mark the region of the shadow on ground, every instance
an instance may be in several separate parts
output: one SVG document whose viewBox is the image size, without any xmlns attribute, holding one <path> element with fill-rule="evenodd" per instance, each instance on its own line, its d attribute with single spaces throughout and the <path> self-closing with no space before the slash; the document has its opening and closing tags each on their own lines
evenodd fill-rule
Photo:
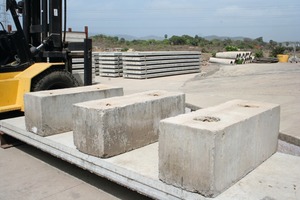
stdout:
<svg viewBox="0 0 300 200">
<path fill-rule="evenodd" d="M 74 165 L 55 157 L 36 148 L 28 145 L 24 144 L 16 147 L 18 149 L 37 159 L 50 165 L 55 168 L 81 180 L 86 183 L 95 187 L 120 199 L 127 200 L 135 199 L 144 200 L 149 200 L 150 198 L 128 189 L 108 180 L 90 172 L 82 169 Z"/>
</svg>

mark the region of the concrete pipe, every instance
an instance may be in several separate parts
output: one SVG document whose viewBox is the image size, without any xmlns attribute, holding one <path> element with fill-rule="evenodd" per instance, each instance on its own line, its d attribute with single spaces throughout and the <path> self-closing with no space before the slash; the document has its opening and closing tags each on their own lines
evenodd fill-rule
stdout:
<svg viewBox="0 0 300 200">
<path fill-rule="evenodd" d="M 209 61 L 209 62 L 213 63 L 224 64 L 230 65 L 231 63 L 231 65 L 235 64 L 235 59 L 229 59 L 219 58 L 211 57 Z"/>
<path fill-rule="evenodd" d="M 217 53 L 216 54 L 216 58 L 220 58 L 231 59 L 236 59 L 240 57 L 242 55 L 238 52 L 219 52 Z"/>
</svg>

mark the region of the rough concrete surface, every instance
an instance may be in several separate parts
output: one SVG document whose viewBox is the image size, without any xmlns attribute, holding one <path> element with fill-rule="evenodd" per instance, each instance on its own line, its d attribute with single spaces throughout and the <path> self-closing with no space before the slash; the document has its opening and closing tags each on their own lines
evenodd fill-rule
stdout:
<svg viewBox="0 0 300 200">
<path fill-rule="evenodd" d="M 72 130 L 72 106 L 73 104 L 90 100 L 101 99 L 117 96 L 123 96 L 123 89 L 119 87 L 109 86 L 100 84 L 98 85 L 80 87 L 57 90 L 35 92 L 26 94 L 24 98 L 25 109 L 26 129 L 36 134 L 41 136 L 45 136 L 52 135 L 65 132 Z"/>
<path fill-rule="evenodd" d="M 4 149 L 6 150 L 0 148 L 0 174 L 1 178 L 0 185 L 0 200 L 75 200 L 115 200 L 122 199 L 126 200 L 137 199 L 150 199 L 146 197 L 120 186 L 89 172 L 61 160 L 30 146 L 24 144 L 16 148 Z"/>
<path fill-rule="evenodd" d="M 300 126 L 299 122 L 300 98 L 300 74 L 299 70 L 300 64 L 279 63 L 277 64 L 251 64 L 236 66 L 224 66 L 212 65 L 202 66 L 201 73 L 167 77 L 145 80 L 136 80 L 130 79 L 95 77 L 98 82 L 124 87 L 125 94 L 157 89 L 186 92 L 187 102 L 192 103 L 202 108 L 216 105 L 232 99 L 248 99 L 281 104 L 281 133 L 285 129 L 283 136 L 289 136 L 294 144 L 300 140 Z M 66 199 L 77 199 L 81 200 L 96 199 L 141 199 L 146 198 L 116 185 L 104 180 L 93 174 L 87 172 L 34 148 L 26 146 L 21 148 L 0 149 L 0 199 L 45 199 L 49 200 Z M 280 200 L 285 199 L 300 200 L 300 169 L 300 157 L 277 153 L 256 169 L 236 184 L 218 196 L 215 200 L 260 200 L 265 199 Z M 135 165 L 129 155 L 127 160 L 124 159 L 120 165 L 128 163 L 140 173 L 140 167 Z M 56 182 L 50 182 L 53 177 Z M 225 76 L 230 72 L 230 76 Z M 144 157 L 148 157 L 147 153 Z"/>
<path fill-rule="evenodd" d="M 176 76 L 172 76 L 146 80 L 131 80 L 120 78 L 114 79 L 110 78 L 98 77 L 96 80 L 102 83 L 118 86 L 123 86 L 125 94 L 130 94 L 147 90 L 160 89 L 168 91 L 178 91 L 186 93 L 186 102 L 202 108 L 213 106 L 234 99 L 242 99 L 267 102 L 281 105 L 280 138 L 293 144 L 300 146 L 300 116 L 300 64 L 293 63 L 257 64 L 251 64 L 227 66 L 210 64 L 201 68 L 202 73 Z"/>
<path fill-rule="evenodd" d="M 207 107 L 214 105 L 233 99 L 238 98 L 279 104 L 281 108 L 280 139 L 287 141 L 300 147 L 300 124 L 296 122 L 300 121 L 299 113 L 300 111 L 300 64 L 282 63 L 278 63 L 276 64 L 251 64 L 221 67 L 219 71 L 208 77 L 195 77 L 192 81 L 188 81 L 185 85 L 184 90 L 187 94 L 187 102 L 198 105 L 201 102 L 202 107 Z"/>
<path fill-rule="evenodd" d="M 280 109 L 278 105 L 252 101 L 238 100 L 234 100 L 217 106 L 199 110 L 194 112 L 166 119 L 160 122 L 159 148 L 159 175 L 161 180 L 169 184 L 184 188 L 193 192 L 199 192 L 205 196 L 212 197 L 216 196 L 235 183 L 275 153 L 277 149 L 279 129 Z"/>
<path fill-rule="evenodd" d="M 42 137 L 26 131 L 24 117 L 3 121 L 1 130 L 5 130 L 16 137 L 28 142 L 28 144 L 35 145 L 47 152 L 90 171 L 126 186 L 152 196 L 156 199 L 166 200 L 175 199 L 184 199 L 211 200 L 211 198 L 206 198 L 198 194 L 189 192 L 173 186 L 165 184 L 158 179 L 158 145 L 157 143 L 107 159 L 101 159 L 81 153 L 76 149 L 70 146 L 68 141 L 65 141 L 65 134 L 62 140 L 51 140 L 60 135 L 46 137 Z M 60 177 L 65 173 L 68 173 L 74 177 L 78 178 L 84 182 L 83 188 L 79 187 L 61 188 L 62 190 L 57 191 L 57 187 L 52 186 L 51 182 L 47 182 L 49 175 L 42 179 L 39 175 L 44 177 L 43 170 L 40 165 L 35 168 L 37 164 L 30 159 L 26 168 L 23 160 L 20 160 L 11 155 L 1 154 L 0 166 L 6 167 L 7 165 L 11 165 L 12 172 L 10 169 L 0 171 L 3 182 L 0 182 L 0 193 L 3 197 L 7 196 L 13 199 L 33 199 L 44 199 L 44 194 L 49 195 L 47 199 L 89 199 L 110 199 L 106 196 L 102 196 L 98 190 L 90 190 L 95 186 L 119 199 L 142 199 L 144 198 L 131 196 L 130 192 L 123 193 L 121 188 L 116 186 L 110 186 L 109 182 L 103 182 L 94 174 L 88 175 L 83 171 L 73 171 L 74 166 L 69 165 L 63 168 L 60 167 L 64 162 L 60 160 L 54 163 L 48 160 L 49 155 L 45 154 L 35 157 L 40 161 L 49 165 L 47 173 L 51 173 L 51 168 L 58 168 L 53 175 L 62 178 L 59 182 L 64 184 L 64 177 Z M 236 184 L 214 199 L 217 200 L 242 200 L 264 199 L 266 196 L 276 200 L 288 199 L 293 200 L 299 200 L 300 171 L 298 170 L 300 163 L 300 158 L 279 153 L 277 153 Z M 28 151 L 22 149 L 20 150 L 31 157 L 42 152 L 38 150 Z M 28 167 L 32 167 L 35 172 L 25 177 Z M 26 183 L 30 183 L 30 187 L 24 187 L 24 182 L 20 181 L 20 177 L 24 177 Z M 90 179 L 94 180 L 97 185 L 91 184 Z M 7 162 L 7 158 L 13 159 L 14 162 Z M 56 186 L 61 186 L 55 182 Z M 17 164 L 19 160 L 21 164 Z M 39 169 L 39 173 L 35 173 Z M 19 186 L 24 189 L 17 188 Z M 123 195 L 119 196 L 121 192 Z"/>
<path fill-rule="evenodd" d="M 158 140 L 159 121 L 162 119 L 184 113 L 185 109 L 185 96 L 183 93 L 155 90 L 136 94 L 93 101 L 75 104 L 73 108 L 73 121 L 74 143 L 79 150 L 90 155 L 101 157 L 110 157 L 150 144 Z"/>
</svg>

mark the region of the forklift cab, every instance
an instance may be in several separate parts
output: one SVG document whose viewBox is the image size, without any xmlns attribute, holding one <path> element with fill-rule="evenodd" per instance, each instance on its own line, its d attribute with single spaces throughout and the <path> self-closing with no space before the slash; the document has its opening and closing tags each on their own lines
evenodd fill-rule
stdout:
<svg viewBox="0 0 300 200">
<path fill-rule="evenodd" d="M 12 63 L 15 59 L 15 57 L 14 57 L 17 53 L 16 49 L 12 43 L 13 39 L 12 35 L 8 34 L 8 33 L 4 28 L 4 26 L 2 26 L 2 30 L 0 32 L 0 66 L 4 66 L 10 64 L 8 63 Z"/>
</svg>

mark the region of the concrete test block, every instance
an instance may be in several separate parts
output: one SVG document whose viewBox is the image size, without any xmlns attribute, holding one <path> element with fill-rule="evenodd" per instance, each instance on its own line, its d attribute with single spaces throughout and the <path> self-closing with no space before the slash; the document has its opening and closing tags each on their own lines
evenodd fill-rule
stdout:
<svg viewBox="0 0 300 200">
<path fill-rule="evenodd" d="M 235 100 L 213 107 L 200 110 L 190 113 L 166 119 L 160 122 L 159 148 L 159 178 L 164 182 L 190 191 L 199 193 L 207 197 L 215 197 L 235 183 L 275 153 L 277 149 L 280 117 L 280 107 L 273 104 L 239 100 Z"/>
<path fill-rule="evenodd" d="M 27 130 L 41 136 L 47 136 L 61 133 L 71 131 L 73 126 L 72 117 L 72 105 L 76 103 L 92 100 L 98 99 L 102 99 L 117 96 L 123 96 L 123 89 L 119 87 L 114 87 L 106 85 L 100 84 L 98 85 L 88 86 L 55 90 L 43 91 L 36 92 L 30 93 L 25 94 L 24 100 L 25 110 L 25 121 Z"/>
<path fill-rule="evenodd" d="M 75 104 L 73 110 L 73 116 L 74 122 L 73 133 L 75 146 L 81 151 L 87 154 L 104 158 L 110 157 L 130 151 L 158 141 L 159 121 L 162 119 L 184 113 L 185 109 L 185 96 L 183 93 L 160 91 L 150 91 L 131 95 L 130 95 L 106 99 L 97 101 L 93 101 Z"/>
</svg>

